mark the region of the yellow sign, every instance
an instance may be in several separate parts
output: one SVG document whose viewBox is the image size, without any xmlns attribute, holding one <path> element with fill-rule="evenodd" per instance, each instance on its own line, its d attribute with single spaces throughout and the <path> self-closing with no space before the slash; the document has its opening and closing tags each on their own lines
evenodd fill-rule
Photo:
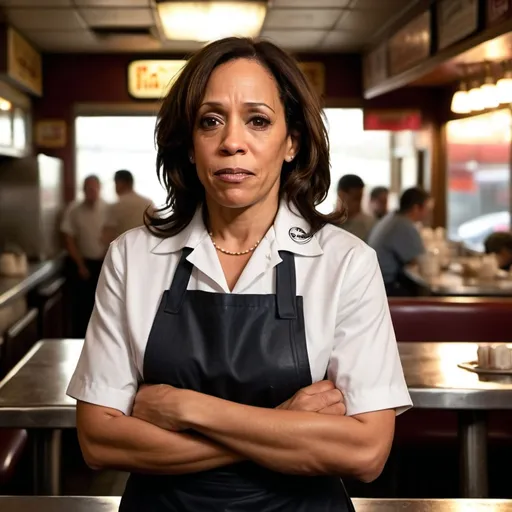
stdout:
<svg viewBox="0 0 512 512">
<path fill-rule="evenodd" d="M 7 31 L 7 67 L 6 71 L 7 75 L 10 79 L 29 92 L 41 96 L 42 94 L 42 62 L 41 55 L 16 31 L 10 26 Z"/>
<path fill-rule="evenodd" d="M 186 63 L 186 60 L 139 60 L 130 63 L 128 69 L 128 90 L 130 95 L 135 98 L 144 99 L 160 99 L 165 96 L 173 82 L 178 77 L 179 73 Z"/>
<path fill-rule="evenodd" d="M 164 97 L 186 63 L 186 60 L 138 60 L 130 63 L 128 69 L 128 91 L 131 96 L 138 99 L 160 99 Z M 300 62 L 299 66 L 307 78 L 310 83 L 321 97 L 325 92 L 325 68 L 323 64 L 318 62 Z"/>
</svg>

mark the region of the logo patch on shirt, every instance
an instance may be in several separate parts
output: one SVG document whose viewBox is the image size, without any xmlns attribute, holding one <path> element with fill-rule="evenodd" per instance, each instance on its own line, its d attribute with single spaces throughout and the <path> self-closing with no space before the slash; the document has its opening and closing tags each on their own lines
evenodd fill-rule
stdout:
<svg viewBox="0 0 512 512">
<path fill-rule="evenodd" d="M 308 235 L 302 228 L 298 227 L 292 227 L 289 231 L 289 235 L 291 239 L 295 242 L 299 244 L 305 244 L 309 242 L 312 238 L 312 236 Z"/>
</svg>

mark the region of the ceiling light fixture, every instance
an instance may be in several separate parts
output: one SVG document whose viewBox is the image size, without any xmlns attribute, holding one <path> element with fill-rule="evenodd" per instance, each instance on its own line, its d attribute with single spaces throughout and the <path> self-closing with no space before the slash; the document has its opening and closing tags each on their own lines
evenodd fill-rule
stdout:
<svg viewBox="0 0 512 512">
<path fill-rule="evenodd" d="M 267 1 L 240 0 L 236 1 L 209 1 L 197 2 L 165 0 L 157 3 L 158 12 L 165 36 L 171 40 L 207 42 L 231 36 L 254 37 L 259 35 L 266 15 L 267 7 Z"/>
</svg>

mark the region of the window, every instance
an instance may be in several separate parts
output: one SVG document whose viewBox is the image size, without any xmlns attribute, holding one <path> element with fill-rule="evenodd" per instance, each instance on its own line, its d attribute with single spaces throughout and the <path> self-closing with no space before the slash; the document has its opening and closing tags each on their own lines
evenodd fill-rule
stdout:
<svg viewBox="0 0 512 512">
<path fill-rule="evenodd" d="M 328 196 L 318 209 L 323 213 L 329 213 L 335 208 L 337 200 L 337 182 L 345 174 L 355 174 L 361 177 L 365 183 L 366 195 L 376 186 L 382 186 L 389 187 L 391 180 L 391 165 L 390 132 L 384 131 L 363 131 L 363 109 L 328 109 L 324 109 L 326 118 L 330 144 L 331 170 L 331 185 Z"/>
<path fill-rule="evenodd" d="M 448 234 L 451 239 L 463 241 L 468 247 L 479 251 L 483 250 L 483 244 L 487 236 L 495 231 L 510 230 L 509 206 L 510 202 L 509 188 L 510 178 L 510 147 L 512 119 L 509 110 L 499 110 L 493 112 L 469 118 L 452 121 L 447 124 L 447 192 L 448 219 L 447 226 Z"/>
<path fill-rule="evenodd" d="M 135 188 L 137 192 L 150 198 L 158 205 L 163 204 L 166 196 L 164 188 L 160 185 L 156 173 L 156 150 L 154 142 L 154 131 L 156 119 L 154 116 L 114 116 L 110 117 L 88 116 L 76 117 L 76 175 L 77 197 L 80 197 L 84 178 L 91 174 L 97 174 L 102 183 L 102 197 L 109 202 L 114 202 L 116 198 L 113 176 L 118 169 L 126 169 L 134 174 Z"/>
</svg>

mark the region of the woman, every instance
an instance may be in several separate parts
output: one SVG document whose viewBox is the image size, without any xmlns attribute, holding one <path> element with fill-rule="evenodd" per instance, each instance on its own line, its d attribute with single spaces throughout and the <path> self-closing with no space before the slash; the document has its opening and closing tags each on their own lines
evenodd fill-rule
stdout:
<svg viewBox="0 0 512 512">
<path fill-rule="evenodd" d="M 411 406 L 400 363 L 380 271 L 373 249 L 333 225 L 341 219 L 320 214 L 314 207 L 325 198 L 330 183 L 327 139 L 319 104 L 293 59 L 270 43 L 231 37 L 208 45 L 190 59 L 164 100 L 157 122 L 158 169 L 168 191 L 168 215 L 147 219 L 147 228 L 133 229 L 112 243 L 103 268 L 84 349 L 67 392 L 78 400 L 77 425 L 84 458 L 91 467 L 128 469 L 131 473 L 121 504 L 121 511 L 242 511 L 325 512 L 354 510 L 339 478 L 344 475 L 367 481 L 375 479 L 383 468 L 391 446 L 396 412 Z"/>
</svg>

